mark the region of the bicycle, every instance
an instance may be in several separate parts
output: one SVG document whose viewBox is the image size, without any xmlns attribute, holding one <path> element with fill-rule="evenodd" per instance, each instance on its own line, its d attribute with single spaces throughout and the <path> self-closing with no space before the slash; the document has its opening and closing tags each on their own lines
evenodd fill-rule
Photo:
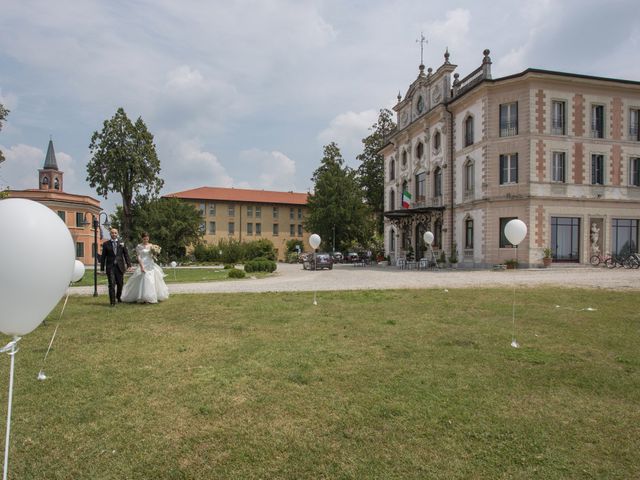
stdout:
<svg viewBox="0 0 640 480">
<path fill-rule="evenodd" d="M 637 253 L 630 253 L 622 262 L 624 268 L 631 269 L 631 268 L 636 269 L 640 268 L 640 255 Z"/>
<path fill-rule="evenodd" d="M 590 264 L 595 267 L 599 266 L 601 264 L 605 265 L 607 260 L 611 257 L 609 254 L 603 255 L 599 254 L 595 254 L 591 256 L 590 260 Z"/>
</svg>

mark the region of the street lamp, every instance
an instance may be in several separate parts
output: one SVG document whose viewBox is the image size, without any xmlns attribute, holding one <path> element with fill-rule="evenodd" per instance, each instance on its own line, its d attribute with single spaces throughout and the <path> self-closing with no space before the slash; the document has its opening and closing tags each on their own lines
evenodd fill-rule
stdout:
<svg viewBox="0 0 640 480">
<path fill-rule="evenodd" d="M 98 230 L 100 227 L 100 221 L 104 214 L 104 221 L 102 225 L 109 230 L 111 226 L 107 212 L 101 211 L 97 216 L 92 213 L 92 227 L 94 230 L 94 292 L 93 296 L 98 297 L 97 284 L 98 258 Z M 87 225 L 90 223 L 85 220 L 84 224 Z"/>
</svg>

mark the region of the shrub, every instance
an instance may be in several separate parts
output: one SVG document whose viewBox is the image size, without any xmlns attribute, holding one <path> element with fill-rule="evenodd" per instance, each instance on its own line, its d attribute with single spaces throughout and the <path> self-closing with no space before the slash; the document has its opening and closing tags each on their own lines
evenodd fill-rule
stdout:
<svg viewBox="0 0 640 480">
<path fill-rule="evenodd" d="M 235 268 L 231 268 L 228 273 L 228 277 L 231 278 L 237 278 L 237 279 L 241 278 L 245 278 L 246 275 L 244 271 Z"/>
<path fill-rule="evenodd" d="M 277 263 L 271 260 L 262 258 L 263 259 L 257 259 L 246 262 L 244 266 L 245 272 L 249 273 L 258 272 L 266 272 L 271 273 L 275 271 L 277 267 Z"/>
<path fill-rule="evenodd" d="M 243 258 L 246 260 L 252 260 L 261 257 L 272 260 L 276 260 L 276 252 L 273 243 L 267 239 L 262 239 L 243 243 Z"/>
<path fill-rule="evenodd" d="M 519 263 L 516 259 L 509 259 L 504 262 L 504 263 L 507 267 L 513 269 L 518 267 Z"/>
<path fill-rule="evenodd" d="M 292 252 L 287 255 L 286 262 L 292 264 L 298 263 L 299 255 L 297 252 Z"/>
<path fill-rule="evenodd" d="M 208 261 L 209 253 L 209 249 L 206 245 L 202 244 L 197 244 L 199 245 L 196 245 L 192 253 L 193 257 L 194 256 L 196 261 L 201 262 Z"/>
<path fill-rule="evenodd" d="M 226 270 L 233 269 L 235 268 L 235 264 L 231 264 L 228 263 L 224 264 L 224 269 Z"/>
</svg>

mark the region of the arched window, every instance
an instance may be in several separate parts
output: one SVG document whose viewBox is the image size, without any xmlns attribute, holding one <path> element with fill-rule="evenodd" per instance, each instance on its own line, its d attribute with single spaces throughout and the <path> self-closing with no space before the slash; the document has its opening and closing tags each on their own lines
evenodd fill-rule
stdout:
<svg viewBox="0 0 640 480">
<path fill-rule="evenodd" d="M 396 238 L 396 234 L 394 230 L 390 228 L 389 233 L 389 252 L 387 252 L 387 254 L 391 253 L 395 253 L 396 247 L 396 241 L 395 243 Z"/>
<path fill-rule="evenodd" d="M 389 210 L 393 210 L 396 208 L 395 203 L 395 193 L 393 189 L 392 188 L 389 192 Z"/>
<path fill-rule="evenodd" d="M 422 142 L 419 142 L 416 148 L 416 158 L 420 160 L 421 159 L 422 159 L 424 152 L 424 146 Z"/>
<path fill-rule="evenodd" d="M 473 235 L 474 237 L 474 223 L 472 217 L 467 217 L 465 220 L 465 249 L 470 250 L 474 249 Z"/>
<path fill-rule="evenodd" d="M 46 176 L 45 175 L 42 179 L 42 184 L 44 185 L 48 185 L 49 183 L 49 178 Z"/>
<path fill-rule="evenodd" d="M 469 115 L 464 122 L 464 147 L 474 144 L 474 121 L 473 116 Z"/>
<path fill-rule="evenodd" d="M 437 220 L 434 225 L 434 230 L 433 234 L 434 234 L 433 248 L 441 248 L 442 246 L 442 225 L 440 220 Z"/>
<path fill-rule="evenodd" d="M 441 147 L 441 133 L 437 130 L 433 138 L 433 146 L 434 152 L 439 152 Z"/>
<path fill-rule="evenodd" d="M 463 175 L 464 181 L 464 189 L 465 195 L 473 194 L 474 190 L 474 164 L 472 158 L 468 158 L 464 164 L 464 177 Z"/>
<path fill-rule="evenodd" d="M 393 157 L 390 161 L 389 166 L 389 180 L 394 180 L 395 178 L 395 160 Z"/>
<path fill-rule="evenodd" d="M 59 188 L 59 180 L 56 176 L 54 179 L 54 189 L 58 190 Z"/>
<path fill-rule="evenodd" d="M 442 195 L 442 169 L 438 166 L 434 171 L 434 197 L 441 197 Z"/>
<path fill-rule="evenodd" d="M 406 149 L 402 153 L 402 166 L 405 167 L 406 167 L 407 163 L 407 158 L 408 158 Z"/>
</svg>

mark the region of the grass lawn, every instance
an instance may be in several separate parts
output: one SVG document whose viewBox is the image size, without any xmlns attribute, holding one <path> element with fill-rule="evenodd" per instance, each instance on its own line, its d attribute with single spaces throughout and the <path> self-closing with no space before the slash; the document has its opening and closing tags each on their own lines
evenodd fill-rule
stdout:
<svg viewBox="0 0 640 480">
<path fill-rule="evenodd" d="M 49 378 L 42 383 L 35 379 L 61 309 L 59 305 L 45 324 L 21 340 L 17 357 L 10 462 L 10 479 L 615 479 L 640 478 L 640 316 L 638 292 L 519 288 L 516 299 L 517 338 L 523 348 L 511 349 L 511 289 L 375 291 L 319 293 L 316 308 L 309 293 L 176 295 L 160 305 L 123 305 L 111 310 L 103 298 L 71 297 L 44 371 Z M 1 416 L 5 418 L 9 357 L 0 360 Z M 589 306 L 598 311 L 578 311 Z"/>
<path fill-rule="evenodd" d="M 204 282 L 227 280 L 229 270 L 225 270 L 221 268 L 176 268 L 175 270 L 166 266 L 163 270 L 166 275 L 165 280 L 166 283 L 181 283 Z M 73 286 L 94 286 L 94 276 L 93 269 L 87 269 L 84 276 L 79 282 L 73 283 Z M 97 279 L 99 285 L 107 285 L 107 276 L 99 273 Z M 256 272 L 246 276 L 254 276 L 260 278 L 269 275 L 263 272 Z M 125 274 L 125 283 L 128 278 L 132 274 Z"/>
</svg>

